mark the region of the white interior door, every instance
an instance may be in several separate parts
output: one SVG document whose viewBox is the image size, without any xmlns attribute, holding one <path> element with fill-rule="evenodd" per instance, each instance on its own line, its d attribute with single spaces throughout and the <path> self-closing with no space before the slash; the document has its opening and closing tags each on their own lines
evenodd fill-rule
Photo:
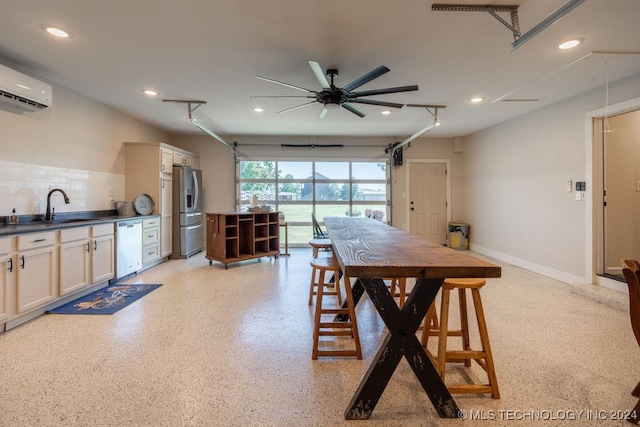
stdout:
<svg viewBox="0 0 640 427">
<path fill-rule="evenodd" d="M 410 162 L 408 166 L 409 206 L 409 232 L 438 244 L 446 244 L 447 221 L 446 178 L 446 163 L 438 163 Z"/>
</svg>

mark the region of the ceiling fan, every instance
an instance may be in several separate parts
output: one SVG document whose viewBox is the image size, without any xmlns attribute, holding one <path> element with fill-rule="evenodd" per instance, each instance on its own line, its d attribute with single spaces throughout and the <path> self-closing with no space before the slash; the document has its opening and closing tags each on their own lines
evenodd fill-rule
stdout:
<svg viewBox="0 0 640 427">
<path fill-rule="evenodd" d="M 418 90 L 418 85 L 413 85 L 354 92 L 354 90 L 390 71 L 387 67 L 381 66 L 362 76 L 341 88 L 334 86 L 334 80 L 338 75 L 338 69 L 326 69 L 326 75 L 317 61 L 310 61 L 308 63 L 312 70 L 322 89 L 318 91 L 312 90 L 260 76 L 255 78 L 301 91 L 306 92 L 307 96 L 252 96 L 253 99 L 291 99 L 300 98 L 313 100 L 303 104 L 282 110 L 277 113 L 283 113 L 311 105 L 317 102 L 323 105 L 319 118 L 324 118 L 331 106 L 342 107 L 362 118 L 367 115 L 351 104 L 357 103 L 396 108 L 402 108 L 405 104 L 361 98 L 370 96 Z M 330 76 L 330 82 L 326 77 Z"/>
</svg>

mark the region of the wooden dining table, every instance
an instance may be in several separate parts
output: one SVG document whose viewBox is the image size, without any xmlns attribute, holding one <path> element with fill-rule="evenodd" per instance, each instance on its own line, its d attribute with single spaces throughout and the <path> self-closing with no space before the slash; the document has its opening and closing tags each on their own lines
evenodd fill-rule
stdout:
<svg viewBox="0 0 640 427">
<path fill-rule="evenodd" d="M 462 252 L 439 245 L 376 220 L 367 218 L 325 217 L 324 222 L 333 246 L 333 251 L 339 262 L 344 276 L 356 279 L 353 285 L 354 298 L 359 300 L 365 291 L 387 327 L 388 331 L 374 359 L 345 411 L 345 419 L 368 419 L 402 358 L 405 357 L 440 417 L 455 418 L 459 417 L 458 407 L 417 338 L 416 333 L 428 309 L 434 300 L 445 278 L 494 278 L 502 276 L 500 267 Z M 402 308 L 397 305 L 383 279 L 402 278 L 416 278 L 416 282 Z"/>
</svg>

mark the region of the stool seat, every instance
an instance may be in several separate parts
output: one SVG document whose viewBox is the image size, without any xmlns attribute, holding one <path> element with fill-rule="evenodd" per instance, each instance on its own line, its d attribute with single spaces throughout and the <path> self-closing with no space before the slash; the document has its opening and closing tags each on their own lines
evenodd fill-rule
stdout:
<svg viewBox="0 0 640 427">
<path fill-rule="evenodd" d="M 447 278 L 443 283 L 443 287 L 456 288 L 461 288 L 468 289 L 479 288 L 483 287 L 486 283 L 486 279 L 476 278 L 459 278 L 451 279 Z"/>
<path fill-rule="evenodd" d="M 500 398 L 497 380 L 480 294 L 480 289 L 486 284 L 486 280 L 481 278 L 449 278 L 444 280 L 442 287 L 440 323 L 439 324 L 434 304 L 430 307 L 425 318 L 424 327 L 422 334 L 422 344 L 444 382 L 446 363 L 457 363 L 464 362 L 465 366 L 470 367 L 472 360 L 479 364 L 487 374 L 488 382 L 484 384 L 466 384 L 446 385 L 451 394 L 462 393 L 490 393 L 495 400 Z M 471 348 L 470 343 L 466 297 L 466 290 L 470 290 L 474 305 L 482 350 L 475 350 Z M 449 330 L 449 303 L 451 290 L 458 290 L 461 329 L 457 330 Z M 462 350 L 447 350 L 447 338 L 453 336 L 462 338 Z M 438 349 L 436 358 L 427 348 L 428 336 L 438 336 Z"/>
<path fill-rule="evenodd" d="M 340 265 L 336 258 L 332 257 L 324 257 L 322 258 L 317 258 L 310 261 L 310 266 L 317 268 L 323 268 L 329 270 L 340 269 Z"/>
<path fill-rule="evenodd" d="M 309 245 L 312 247 L 313 251 L 313 258 L 317 258 L 321 249 L 324 250 L 331 250 L 332 248 L 332 244 L 329 238 L 317 238 L 309 241 Z"/>
<path fill-rule="evenodd" d="M 355 314 L 355 307 L 349 278 L 344 276 L 345 293 L 347 301 L 346 308 L 342 308 L 340 285 L 340 265 L 335 257 L 324 257 L 311 260 L 312 274 L 309 301 L 310 306 L 313 295 L 317 295 L 314 318 L 313 344 L 312 359 L 316 360 L 319 356 L 355 356 L 359 359 L 362 359 L 360 343 Z M 320 348 L 320 336 L 349 336 L 354 339 L 355 349 Z M 329 308 L 323 305 L 324 295 L 336 295 L 338 302 L 338 306 Z M 326 272 L 334 272 L 335 283 L 332 284 L 324 280 Z M 348 316 L 349 321 L 337 321 L 338 315 Z M 323 320 L 322 315 L 330 315 L 334 317 L 330 320 Z M 324 289 L 330 286 L 334 287 L 333 293 Z M 318 272 L 318 280 L 316 284 L 316 272 Z M 314 286 L 318 288 L 314 293 Z"/>
</svg>

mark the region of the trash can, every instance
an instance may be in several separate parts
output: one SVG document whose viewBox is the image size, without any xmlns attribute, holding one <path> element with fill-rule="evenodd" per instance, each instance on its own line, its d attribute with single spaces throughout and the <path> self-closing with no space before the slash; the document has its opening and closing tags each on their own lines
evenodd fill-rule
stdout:
<svg viewBox="0 0 640 427">
<path fill-rule="evenodd" d="M 458 250 L 469 250 L 469 237 L 470 225 L 465 223 L 451 222 L 448 225 L 449 237 L 448 242 L 448 246 L 453 249 Z"/>
</svg>

